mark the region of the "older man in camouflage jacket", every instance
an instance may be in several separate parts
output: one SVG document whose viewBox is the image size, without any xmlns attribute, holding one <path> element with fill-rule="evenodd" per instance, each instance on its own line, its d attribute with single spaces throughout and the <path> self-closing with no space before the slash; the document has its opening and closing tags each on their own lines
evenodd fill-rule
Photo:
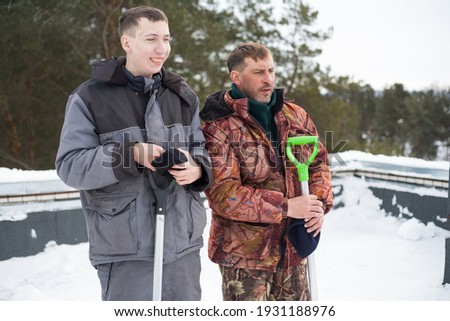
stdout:
<svg viewBox="0 0 450 321">
<path fill-rule="evenodd" d="M 307 231 L 315 236 L 321 231 L 325 214 L 331 209 L 333 202 L 331 181 L 326 149 L 320 142 L 318 155 L 310 167 L 309 187 L 311 195 L 302 195 L 296 168 L 287 159 L 285 153 L 287 138 L 303 135 L 317 135 L 316 127 L 306 111 L 295 104 L 285 101 L 282 89 L 275 89 L 275 68 L 271 52 L 264 46 L 254 43 L 246 43 L 239 46 L 230 54 L 227 62 L 232 82 L 231 90 L 224 90 L 209 96 L 200 115 L 204 123 L 202 128 L 213 165 L 213 183 L 206 192 L 212 211 L 212 220 L 209 243 L 209 258 L 219 265 L 223 278 L 223 295 L 225 300 L 310 300 L 306 276 L 306 259 L 300 257 L 286 235 L 286 229 L 291 219 L 305 219 Z M 292 151 L 299 160 L 311 153 L 308 146 L 297 146 Z"/>
</svg>

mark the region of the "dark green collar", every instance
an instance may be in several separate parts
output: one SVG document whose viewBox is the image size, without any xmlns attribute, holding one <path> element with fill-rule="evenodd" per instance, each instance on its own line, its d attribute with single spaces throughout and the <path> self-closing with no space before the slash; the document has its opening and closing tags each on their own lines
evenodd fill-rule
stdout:
<svg viewBox="0 0 450 321">
<path fill-rule="evenodd" d="M 265 133 L 272 142 L 276 142 L 277 138 L 277 128 L 274 121 L 274 117 L 272 111 L 272 107 L 276 104 L 277 98 L 275 89 L 272 94 L 271 101 L 267 104 L 262 103 L 254 100 L 244 95 L 237 87 L 233 82 L 231 88 L 231 98 L 237 99 L 248 98 L 248 110 L 251 115 L 256 119 L 263 129 Z"/>
</svg>

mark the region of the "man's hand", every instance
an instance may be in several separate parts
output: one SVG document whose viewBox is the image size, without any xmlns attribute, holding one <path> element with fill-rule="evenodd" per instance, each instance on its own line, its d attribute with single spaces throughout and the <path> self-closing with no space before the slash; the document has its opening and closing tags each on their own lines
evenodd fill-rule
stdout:
<svg viewBox="0 0 450 321">
<path fill-rule="evenodd" d="M 304 219 L 308 234 L 313 232 L 316 237 L 321 230 L 324 222 L 324 216 L 323 203 L 314 195 L 303 195 L 301 196 L 295 197 L 288 200 L 288 211 L 287 216 L 299 219 Z"/>
<path fill-rule="evenodd" d="M 202 175 L 202 171 L 200 166 L 192 157 L 189 152 L 182 149 L 178 149 L 184 154 L 185 154 L 188 159 L 187 162 L 175 165 L 168 170 L 168 171 L 174 178 L 179 185 L 187 185 L 192 183 L 199 179 Z"/>
<path fill-rule="evenodd" d="M 153 160 L 161 156 L 165 151 L 161 146 L 150 143 L 143 143 L 139 142 L 141 143 L 136 143 L 133 147 L 133 154 L 135 162 L 136 162 L 154 171 L 157 170 L 150 164 Z"/>
</svg>

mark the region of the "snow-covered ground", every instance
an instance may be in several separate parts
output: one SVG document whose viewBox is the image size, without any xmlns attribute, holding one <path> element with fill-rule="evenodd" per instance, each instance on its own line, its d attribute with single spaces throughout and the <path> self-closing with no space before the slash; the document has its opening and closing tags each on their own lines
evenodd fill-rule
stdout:
<svg viewBox="0 0 450 321">
<path fill-rule="evenodd" d="M 406 220 L 388 216 L 379 209 L 380 201 L 372 195 L 365 182 L 359 178 L 348 177 L 340 179 L 342 184 L 359 193 L 343 193 L 345 206 L 330 212 L 327 217 L 320 243 L 315 255 L 317 269 L 319 300 L 376 300 L 450 300 L 450 284 L 442 285 L 444 269 L 444 239 L 450 236 L 450 232 L 436 227 L 432 222 L 425 225 L 414 219 Z M 14 258 L 0 262 L 0 300 L 100 300 L 100 289 L 96 274 L 88 260 L 88 247 L 86 243 L 75 245 L 57 245 L 50 242 L 43 252 L 33 256 Z M 206 255 L 206 246 L 202 251 L 203 270 L 202 274 L 203 300 L 221 300 L 221 290 L 220 274 L 216 265 L 210 262 Z M 205 240 L 209 237 L 205 228 Z"/>
<path fill-rule="evenodd" d="M 380 200 L 373 196 L 365 180 L 349 176 L 336 179 L 335 182 L 344 185 L 344 192 L 337 201 L 342 201 L 346 206 L 331 210 L 327 216 L 319 246 L 315 254 L 317 273 L 319 299 L 326 301 L 407 301 L 411 300 L 426 301 L 450 301 L 450 284 L 442 285 L 444 272 L 445 248 L 445 239 L 450 237 L 450 231 L 439 228 L 432 223 L 424 224 L 414 219 L 407 220 L 390 216 L 380 209 Z M 88 258 L 88 243 L 73 245 L 60 245 L 50 242 L 42 253 L 33 256 L 13 258 L 0 262 L 0 301 L 50 301 L 54 300 L 69 301 L 100 301 L 100 289 L 95 270 L 91 267 Z M 208 260 L 205 246 L 201 252 L 203 265 L 202 275 L 203 301 L 221 301 L 221 278 L 217 266 Z M 9 172 L 3 169 L 0 181 L 14 181 L 5 174 Z M 208 237 L 208 226 L 204 232 L 205 242 Z M 442 213 L 441 217 L 447 217 L 447 213 Z M 31 174 L 27 173 L 26 178 L 30 179 Z M 48 175 L 55 175 L 50 170 Z"/>
</svg>

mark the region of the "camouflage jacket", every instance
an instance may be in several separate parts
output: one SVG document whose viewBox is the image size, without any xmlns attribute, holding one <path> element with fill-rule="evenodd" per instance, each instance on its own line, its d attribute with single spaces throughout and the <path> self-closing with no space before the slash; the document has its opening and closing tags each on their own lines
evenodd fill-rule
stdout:
<svg viewBox="0 0 450 321">
<path fill-rule="evenodd" d="M 213 164 L 213 184 L 205 191 L 212 211 L 212 218 L 208 249 L 209 257 L 212 261 L 221 265 L 261 270 L 275 271 L 283 256 L 283 266 L 291 266 L 297 264 L 302 260 L 284 234 L 287 224 L 287 199 L 301 194 L 301 186 L 296 168 L 287 158 L 285 154 L 287 138 L 304 135 L 318 135 L 315 126 L 307 113 L 300 106 L 284 101 L 282 89 L 277 89 L 277 102 L 272 109 L 278 130 L 278 144 L 272 144 L 257 121 L 248 112 L 247 98 L 234 100 L 227 91 L 222 91 L 209 96 L 200 116 L 204 122 L 202 128 L 206 141 L 206 145 Z M 309 168 L 309 186 L 310 194 L 315 194 L 324 204 L 325 213 L 330 210 L 333 203 L 331 179 L 325 147 L 320 142 L 318 155 Z M 310 146 L 294 146 L 293 155 L 300 161 L 304 161 L 311 153 Z M 285 253 L 281 252 L 282 243 L 286 244 Z"/>
</svg>

